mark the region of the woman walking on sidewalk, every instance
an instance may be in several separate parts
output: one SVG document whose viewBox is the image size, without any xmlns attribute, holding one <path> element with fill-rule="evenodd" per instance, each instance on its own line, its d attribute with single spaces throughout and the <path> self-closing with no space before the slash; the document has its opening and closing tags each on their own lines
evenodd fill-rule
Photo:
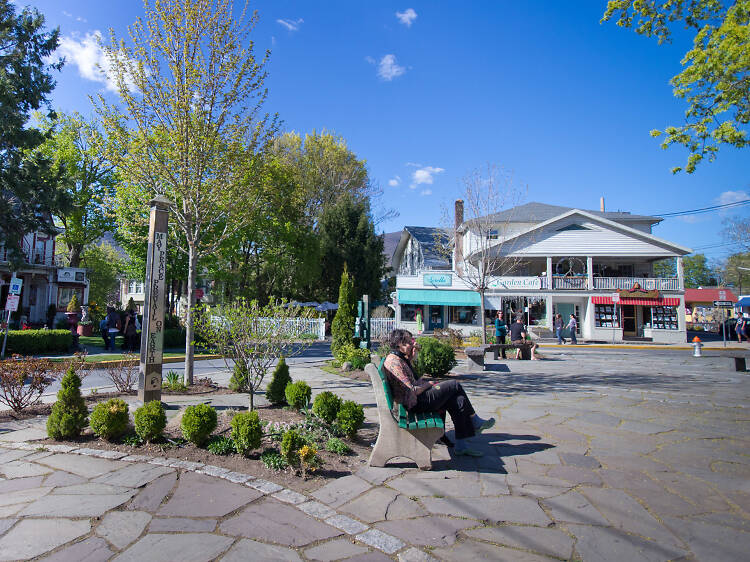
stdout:
<svg viewBox="0 0 750 562">
<path fill-rule="evenodd" d="M 577 321 L 573 313 L 570 314 L 570 319 L 566 327 L 570 330 L 570 334 L 571 344 L 576 345 L 577 343 L 576 335 L 577 325 Z"/>
<path fill-rule="evenodd" d="M 383 366 L 395 403 L 403 405 L 406 410 L 412 413 L 447 410 L 454 424 L 456 440 L 454 451 L 456 455 L 483 456 L 483 452 L 469 448 L 467 439 L 493 426 L 495 422 L 495 418 L 482 419 L 475 412 L 461 384 L 456 381 L 436 381 L 416 380 L 411 363 L 419 348 L 409 330 L 395 329 L 389 336 L 390 353 L 386 358 Z"/>
<path fill-rule="evenodd" d="M 554 324 L 556 336 L 558 341 L 558 344 L 561 345 L 565 343 L 565 339 L 562 336 L 562 331 L 564 328 L 564 321 L 561 314 L 559 312 L 555 318 Z"/>
</svg>

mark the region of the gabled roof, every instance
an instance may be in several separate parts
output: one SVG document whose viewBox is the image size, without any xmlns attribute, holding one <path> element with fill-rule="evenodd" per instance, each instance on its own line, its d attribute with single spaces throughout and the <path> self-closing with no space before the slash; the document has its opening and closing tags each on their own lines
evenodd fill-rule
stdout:
<svg viewBox="0 0 750 562">
<path fill-rule="evenodd" d="M 710 302 L 722 300 L 737 302 L 737 298 L 731 289 L 722 287 L 723 288 L 689 288 L 685 289 L 685 302 Z M 719 294 L 720 290 L 724 292 L 724 298 L 720 298 Z"/>
<path fill-rule="evenodd" d="M 383 233 L 382 238 L 383 236 L 384 246 L 383 252 L 386 259 L 386 267 L 392 267 L 392 262 L 393 256 L 398 245 L 403 231 L 396 231 L 398 232 Z"/>
<path fill-rule="evenodd" d="M 570 207 L 552 205 L 536 202 L 532 202 L 515 207 L 487 216 L 498 223 L 507 222 L 520 222 L 524 223 L 533 222 L 543 222 L 568 212 L 574 209 Z M 592 210 L 585 210 L 585 212 L 595 216 L 618 222 L 647 222 L 652 225 L 661 222 L 663 219 L 659 217 L 643 215 L 634 215 L 628 212 L 604 212 Z"/>
<path fill-rule="evenodd" d="M 691 249 L 662 239 L 650 234 L 641 231 L 602 216 L 597 216 L 587 211 L 576 209 L 568 209 L 567 211 L 542 222 L 537 223 L 507 238 L 503 243 L 517 239 L 534 231 L 540 230 L 549 225 L 577 214 L 594 222 L 622 232 L 629 235 L 669 249 L 678 254 L 685 255 L 691 253 Z"/>
<path fill-rule="evenodd" d="M 403 253 L 405 247 L 409 237 L 414 238 L 419 244 L 421 248 L 424 260 L 424 267 L 430 269 L 449 269 L 451 265 L 450 259 L 445 256 L 440 250 L 440 245 L 450 243 L 450 236 L 444 229 L 436 227 L 405 226 L 401 232 L 399 241 L 391 256 L 392 267 L 396 268 L 400 266 L 400 260 L 395 259 L 399 252 Z"/>
</svg>

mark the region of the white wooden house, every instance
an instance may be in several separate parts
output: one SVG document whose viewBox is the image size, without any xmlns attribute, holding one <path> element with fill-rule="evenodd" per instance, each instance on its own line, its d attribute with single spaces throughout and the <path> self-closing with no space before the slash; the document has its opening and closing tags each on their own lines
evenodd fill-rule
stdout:
<svg viewBox="0 0 750 562">
<path fill-rule="evenodd" d="M 485 302 L 487 324 L 499 309 L 504 310 L 508 319 L 522 313 L 534 334 L 551 333 L 555 314 L 560 313 L 567 322 L 570 313 L 578 317 L 578 338 L 595 341 L 621 341 L 629 339 L 671 343 L 685 342 L 685 309 L 682 258 L 692 250 L 652 235 L 652 228 L 661 218 L 620 212 L 591 211 L 529 202 L 489 218 L 501 227 L 492 235 L 493 249 L 518 259 L 512 269 L 490 277 Z M 468 334 L 481 329 L 479 294 L 461 278 L 453 264 L 469 262 L 469 269 L 478 246 L 477 234 L 471 223 L 463 221 L 463 202 L 457 202 L 456 231 L 449 234 L 435 228 L 405 227 L 392 259 L 396 277 L 397 319 L 400 325 L 416 331 L 416 314 L 421 313 L 425 332 L 449 326 Z M 677 278 L 654 277 L 653 263 L 662 259 L 676 259 Z M 440 236 L 456 239 L 464 260 L 448 257 L 438 251 Z"/>
</svg>

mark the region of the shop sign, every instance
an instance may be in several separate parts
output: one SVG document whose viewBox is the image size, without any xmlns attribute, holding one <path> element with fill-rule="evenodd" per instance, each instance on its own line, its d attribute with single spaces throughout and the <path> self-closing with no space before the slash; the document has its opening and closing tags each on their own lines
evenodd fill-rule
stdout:
<svg viewBox="0 0 750 562">
<path fill-rule="evenodd" d="M 452 286 L 452 274 L 445 274 L 427 273 L 423 275 L 423 285 L 438 286 L 446 286 L 444 287 Z"/>
<path fill-rule="evenodd" d="M 58 269 L 57 276 L 58 282 L 72 282 L 85 283 L 85 270 L 81 269 L 67 268 Z"/>
<path fill-rule="evenodd" d="M 536 290 L 541 289 L 541 279 L 535 276 L 519 277 L 505 276 L 496 278 L 490 281 L 489 287 L 507 290 Z"/>
<path fill-rule="evenodd" d="M 619 291 L 619 296 L 629 298 L 654 299 L 660 298 L 660 294 L 658 290 L 643 290 L 638 282 L 634 282 L 631 289 L 627 289 Z"/>
</svg>

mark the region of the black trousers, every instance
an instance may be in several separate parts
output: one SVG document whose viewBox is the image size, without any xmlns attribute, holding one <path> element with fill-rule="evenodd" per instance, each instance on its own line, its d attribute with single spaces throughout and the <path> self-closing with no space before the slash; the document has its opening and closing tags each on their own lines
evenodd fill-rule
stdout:
<svg viewBox="0 0 750 562">
<path fill-rule="evenodd" d="M 496 343 L 499 344 L 505 345 L 507 343 L 506 340 L 506 336 L 496 336 Z M 506 350 L 507 349 L 503 348 L 501 349 L 502 357 L 503 359 L 507 359 L 506 354 Z"/>
<path fill-rule="evenodd" d="M 419 413 L 430 411 L 447 410 L 454 424 L 456 439 L 465 439 L 475 435 L 475 430 L 471 418 L 475 413 L 470 401 L 461 384 L 456 381 L 445 381 L 434 385 L 418 395 L 418 400 L 416 405 L 410 409 L 410 412 Z"/>
</svg>

